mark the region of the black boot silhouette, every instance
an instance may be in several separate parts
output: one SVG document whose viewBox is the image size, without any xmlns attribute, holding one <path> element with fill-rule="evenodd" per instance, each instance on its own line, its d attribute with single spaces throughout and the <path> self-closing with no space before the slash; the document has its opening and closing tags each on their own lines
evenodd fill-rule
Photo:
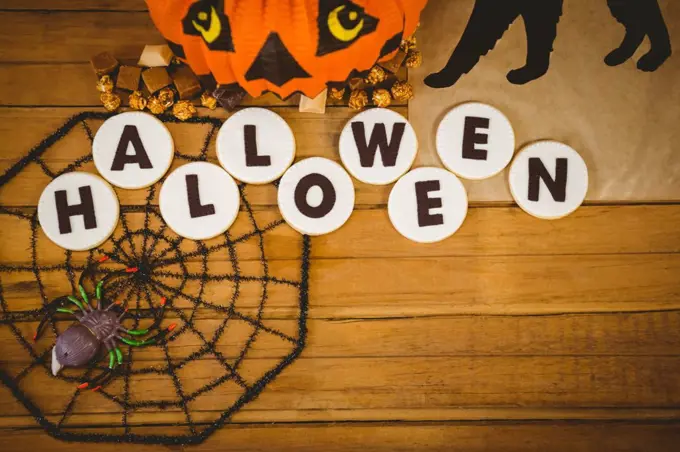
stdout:
<svg viewBox="0 0 680 452">
<path fill-rule="evenodd" d="M 440 72 L 432 74 L 425 78 L 425 84 L 436 89 L 451 86 L 464 74 L 469 72 L 477 63 L 482 55 L 486 55 L 495 45 L 512 23 L 521 15 L 525 24 L 528 48 L 526 64 L 521 68 L 510 71 L 507 76 L 510 83 L 523 84 L 536 79 L 545 74 L 549 67 L 550 54 L 556 37 L 556 27 L 562 12 L 563 0 L 477 0 L 467 26 L 459 43 L 454 50 L 446 65 Z"/>
<path fill-rule="evenodd" d="M 639 59 L 637 66 L 641 71 L 654 71 L 660 67 L 671 54 L 670 37 L 657 0 L 606 0 L 611 12 L 615 19 L 624 25 L 626 31 L 622 43 L 605 57 L 605 63 L 610 66 L 620 65 L 632 57 L 646 36 L 650 39 L 651 47 L 650 51 Z"/>
</svg>

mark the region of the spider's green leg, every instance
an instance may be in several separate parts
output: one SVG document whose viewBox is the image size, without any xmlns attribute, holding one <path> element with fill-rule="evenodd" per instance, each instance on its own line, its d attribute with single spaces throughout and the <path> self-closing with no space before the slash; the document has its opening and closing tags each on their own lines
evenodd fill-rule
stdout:
<svg viewBox="0 0 680 452">
<path fill-rule="evenodd" d="M 115 357 L 114 352 L 113 350 L 109 350 L 109 369 L 113 369 L 115 365 Z"/>
<path fill-rule="evenodd" d="M 46 324 L 54 315 L 57 311 L 58 312 L 73 314 L 77 314 L 69 309 L 63 308 L 63 304 L 70 300 L 66 297 L 63 296 L 53 300 L 44 307 L 43 310 L 44 314 L 42 318 L 39 323 L 33 338 L 34 341 L 37 340 Z"/>
<path fill-rule="evenodd" d="M 121 351 L 118 347 L 114 348 L 117 359 L 117 364 L 120 365 L 123 363 L 123 356 Z"/>
<path fill-rule="evenodd" d="M 148 333 L 149 331 L 149 329 L 139 329 L 135 330 L 124 330 L 125 333 L 135 336 L 144 335 Z"/>
<path fill-rule="evenodd" d="M 149 339 L 141 341 L 136 340 L 132 340 L 124 337 L 121 337 L 121 341 L 127 344 L 128 345 L 137 347 L 142 346 L 149 345 L 154 343 L 153 339 Z"/>
<path fill-rule="evenodd" d="M 85 290 L 82 285 L 79 285 L 78 288 L 82 298 L 87 306 L 88 304 L 89 306 L 89 299 L 87 294 Z"/>
<path fill-rule="evenodd" d="M 87 312 L 81 302 L 76 298 L 70 295 L 66 297 L 68 298 L 68 300 L 75 304 L 79 309 L 85 313 Z"/>
<path fill-rule="evenodd" d="M 102 280 L 98 282 L 98 283 L 96 286 L 96 297 L 98 301 L 101 301 L 102 286 L 103 286 L 104 281 Z"/>
<path fill-rule="evenodd" d="M 103 386 L 107 384 L 116 374 L 116 354 L 114 353 L 114 349 L 109 349 L 109 364 L 108 368 L 104 370 L 94 377 L 88 381 L 84 382 L 77 386 L 80 390 L 84 389 L 91 388 L 92 391 L 98 391 Z"/>
<path fill-rule="evenodd" d="M 143 346 L 150 345 L 162 342 L 168 334 L 176 328 L 177 324 L 173 323 L 166 328 L 162 330 L 155 335 L 149 338 L 145 339 L 141 341 L 136 340 L 132 340 L 124 337 L 120 337 L 120 340 L 129 345 L 134 346 Z"/>
</svg>

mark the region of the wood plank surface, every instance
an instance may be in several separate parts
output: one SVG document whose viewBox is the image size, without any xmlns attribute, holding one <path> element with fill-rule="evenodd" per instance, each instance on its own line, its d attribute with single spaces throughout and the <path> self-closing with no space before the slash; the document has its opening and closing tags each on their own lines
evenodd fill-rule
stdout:
<svg viewBox="0 0 680 452">
<path fill-rule="evenodd" d="M 144 11 L 137 12 L 115 11 L 104 13 L 93 11 L 51 11 L 47 14 L 39 11 L 0 11 L 0 22 L 8 25 L 0 29 L 0 63 L 41 62 L 59 63 L 68 62 L 89 62 L 90 57 L 105 50 L 112 52 L 117 58 L 134 60 L 139 57 L 145 44 L 165 44 L 164 39 L 154 27 L 150 16 Z"/>
<path fill-rule="evenodd" d="M 542 221 L 527 215 L 517 207 L 475 207 L 469 210 L 467 219 L 455 236 L 441 243 L 432 245 L 418 244 L 406 240 L 393 229 L 383 209 L 356 209 L 344 227 L 330 235 L 315 238 L 311 256 L 318 259 L 401 257 L 457 257 L 561 255 L 660 254 L 680 252 L 680 235 L 675 233 L 675 224 L 680 221 L 680 205 L 652 206 L 635 206 L 591 206 L 583 207 L 568 217 L 557 222 Z M 20 264 L 29 262 L 30 258 L 26 253 L 30 238 L 25 228 L 27 220 L 0 214 L 5 224 L 10 226 L 0 238 L 0 262 Z M 299 251 L 299 234 L 284 223 L 265 237 L 266 253 L 271 260 L 296 258 Z M 46 242 L 41 251 L 41 262 L 56 263 L 64 259 L 64 250 L 52 245 L 39 230 L 38 237 Z M 258 245 L 249 239 L 239 245 L 239 258 L 246 260 L 259 259 Z M 252 227 L 246 215 L 240 215 L 230 230 L 235 238 L 252 231 Z M 265 208 L 254 213 L 258 223 L 266 225 L 279 219 L 277 208 Z M 129 213 L 127 217 L 132 230 L 143 225 L 143 213 Z M 653 214 L 658 224 L 651 229 L 644 219 Z M 17 211 L 29 216 L 35 213 L 35 208 L 18 208 Z M 180 249 L 188 249 L 193 245 L 187 243 L 180 245 Z M 86 253 L 74 252 L 75 257 L 85 257 Z M 205 244 L 212 245 L 217 240 L 208 240 Z"/>
<path fill-rule="evenodd" d="M 95 2 L 88 0 L 43 0 L 27 2 L 23 0 L 3 0 L 0 4 L 0 11 L 33 10 L 56 11 L 54 10 L 72 11 L 93 10 L 102 12 L 115 11 L 147 11 L 146 3 L 142 0 L 98 0 Z"/>
<path fill-rule="evenodd" d="M 572 452 L 576 450 L 593 450 L 595 444 L 603 450 L 620 452 L 647 451 L 674 452 L 680 437 L 680 430 L 673 424 L 644 422 L 626 422 L 611 423 L 607 422 L 578 423 L 562 422 L 517 424 L 508 422 L 496 423 L 347 423 L 319 424 L 235 425 L 227 426 L 216 433 L 212 439 L 190 449 L 198 452 L 247 451 L 295 450 L 304 452 L 329 451 L 382 451 L 386 452 L 427 450 L 440 451 L 451 451 L 452 445 L 461 450 L 476 452 L 493 450 L 542 452 L 548 450 L 558 452 Z M 48 437 L 40 438 L 41 433 L 33 429 L 5 429 L 0 443 L 7 452 L 22 451 L 27 448 L 40 447 L 55 452 L 71 452 L 75 444 L 56 440 Z M 117 444 L 96 444 L 97 450 L 103 452 L 118 452 L 121 446 Z M 167 450 L 151 446 L 126 446 L 138 451 Z M 163 432 L 164 427 L 158 427 L 152 433 Z"/>
<path fill-rule="evenodd" d="M 443 316 L 381 319 L 359 318 L 317 318 L 312 314 L 308 326 L 311 333 L 310 346 L 304 353 L 304 358 L 395 357 L 417 357 L 421 356 L 444 357 L 487 356 L 573 356 L 586 357 L 609 356 L 642 356 L 675 357 L 680 343 L 680 311 L 665 312 L 564 314 L 559 316 L 508 315 L 488 317 L 480 316 Z M 29 360 L 20 353 L 22 347 L 6 329 L 0 335 L 0 341 L 6 357 L 3 361 L 9 363 L 25 363 Z M 281 355 L 283 348 L 281 344 L 265 338 L 266 344 L 252 349 L 253 358 L 274 358 Z M 184 348 L 193 350 L 202 344 L 196 336 L 188 335 L 169 342 L 169 348 L 174 351 Z M 207 316 L 197 319 L 197 329 L 205 331 L 215 330 L 221 319 Z M 146 360 L 160 359 L 162 353 L 153 347 L 135 352 L 135 359 Z M 38 324 L 32 321 L 19 324 L 18 329 L 29 339 Z M 268 326 L 283 329 L 289 319 L 265 316 Z M 47 349 L 51 344 L 48 333 L 47 339 L 33 346 L 38 353 Z M 233 357 L 236 350 L 225 345 L 223 351 L 226 356 Z M 233 325 L 238 330 L 247 328 L 243 322 Z M 61 326 L 65 328 L 69 324 L 62 321 Z"/>
<path fill-rule="evenodd" d="M 590 312 L 663 310 L 680 309 L 677 275 L 680 271 L 680 254 L 655 254 L 602 256 L 596 255 L 469 257 L 430 257 L 381 259 L 316 259 L 310 273 L 314 302 L 310 307 L 310 313 L 320 316 L 361 317 L 381 317 L 465 314 L 555 314 L 569 312 Z M 38 284 L 30 266 L 2 276 L 8 304 L 19 304 L 26 309 L 35 309 L 42 306 Z M 269 288 L 268 307 L 283 314 L 297 307 L 297 299 L 291 296 L 291 288 L 285 285 L 273 285 Z M 41 272 L 41 285 L 52 299 L 69 292 L 68 279 L 60 272 Z M 295 282 L 298 270 L 294 260 L 274 260 L 269 263 L 269 275 Z M 255 308 L 260 300 L 260 286 L 258 281 L 241 286 L 240 300 L 244 306 Z M 209 283 L 203 298 L 228 300 L 222 287 L 229 287 L 229 282 Z M 241 275 L 257 277 L 261 275 L 260 261 L 246 261 L 241 263 Z M 210 261 L 210 275 L 230 274 L 232 267 L 231 261 Z M 202 262 L 187 263 L 188 272 L 199 275 Z M 192 307 L 190 303 L 178 297 L 178 307 Z M 157 280 L 167 282 L 171 280 L 159 274 Z M 335 281 L 351 281 L 351 284 L 339 285 Z M 360 275 L 382 275 L 370 277 Z"/>
<path fill-rule="evenodd" d="M 472 357 L 420 357 L 328 358 L 300 359 L 276 379 L 267 395 L 249 404 L 242 410 L 326 410 L 394 409 L 398 410 L 459 407 L 498 407 L 519 406 L 537 408 L 547 407 L 610 408 L 675 408 L 680 402 L 680 383 L 677 378 L 680 367 L 680 357 L 620 356 L 609 357 L 539 356 L 491 357 L 476 356 Z M 78 384 L 53 384 L 53 378 L 41 369 L 36 369 L 22 379 L 21 386 L 32 398 L 43 401 L 41 406 L 47 415 L 59 415 Z M 166 374 L 135 375 L 131 383 L 131 401 L 175 399 L 171 378 Z M 230 384 L 197 398 L 191 402 L 192 412 L 211 411 L 215 419 L 225 406 L 229 407 L 243 390 L 237 384 Z M 211 360 L 193 362 L 177 371 L 188 394 L 215 380 L 219 366 Z M 115 405 L 98 394 L 87 391 L 78 400 L 78 413 L 115 412 Z M 274 366 L 276 359 L 248 359 L 238 370 L 246 382 L 254 382 L 251 377 Z M 7 396 L 0 401 L 0 409 L 3 414 L 21 415 L 25 409 L 16 410 L 16 402 Z M 122 385 L 115 382 L 103 390 L 108 394 L 121 394 Z M 177 412 L 176 422 L 185 420 L 181 408 L 167 407 L 163 413 Z M 26 366 L 10 363 L 4 366 L 14 376 Z M 146 366 L 161 366 L 163 361 L 142 363 Z M 135 412 L 135 423 L 148 420 Z"/>
<path fill-rule="evenodd" d="M 357 208 L 346 225 L 338 231 L 312 240 L 307 344 L 301 356 L 225 426 L 194 450 L 399 451 L 403 450 L 606 451 L 675 451 L 680 443 L 680 243 L 680 204 L 590 205 L 559 221 L 539 221 L 512 205 L 473 205 L 461 230 L 441 244 L 425 245 L 408 242 L 391 227 L 385 207 L 390 187 L 371 187 L 355 181 Z M 163 43 L 140 0 L 87 2 L 58 0 L 26 2 L 4 0 L 0 6 L 0 136 L 0 175 L 75 113 L 101 109 L 88 60 L 91 55 L 107 49 L 123 61 L 134 62 L 144 44 Z M 30 368 L 31 356 L 47 356 L 55 336 L 51 330 L 33 344 L 36 319 L 23 319 L 12 329 L 0 323 L 0 368 L 13 375 L 24 373 L 19 386 L 46 410 L 49 420 L 56 423 L 76 384 L 49 378 L 44 360 Z M 31 238 L 26 220 L 0 211 L 0 269 L 18 265 L 18 271 L 0 273 L 6 310 L 13 315 L 42 307 L 41 292 L 30 265 Z M 273 107 L 292 127 L 298 146 L 298 157 L 323 156 L 338 161 L 338 136 L 353 113 L 339 102 L 321 116 L 297 112 L 297 97 L 283 102 L 270 95 L 243 104 Z M 240 284 L 237 310 L 265 326 L 295 336 L 299 304 L 294 286 L 269 284 L 266 308 L 258 312 L 263 289 L 256 281 Z M 4 386 L 0 386 L 0 450 L 9 451 L 30 449 L 60 451 L 84 446 L 51 439 Z M 167 346 L 176 363 L 202 348 L 225 316 L 177 297 L 163 325 L 195 316 L 194 325 Z M 121 434 L 121 407 L 100 394 L 84 391 L 66 423 L 74 430 Z M 263 236 L 271 276 L 298 281 L 301 236 L 284 224 Z M 39 164 L 33 164 L 0 191 L 0 204 L 29 219 L 48 178 Z M 262 331 L 237 370 L 247 383 L 253 381 L 290 351 L 293 344 Z M 187 417 L 177 406 L 162 410 L 144 409 L 129 414 L 128 423 L 143 434 L 166 434 L 182 427 Z M 206 427 L 244 390 L 231 381 L 192 401 L 194 423 Z M 244 211 L 229 232 L 245 239 L 235 247 L 242 273 L 261 277 L 260 248 Z M 91 149 L 82 127 L 43 155 L 44 167 L 55 174 Z M 204 355 L 175 370 L 190 393 L 225 372 L 212 355 Z M 130 389 L 131 401 L 177 397 L 168 374 L 137 374 Z M 246 188 L 256 221 L 263 226 L 279 219 L 274 186 Z M 232 318 L 229 333 L 215 347 L 225 360 L 235 361 L 254 325 Z M 178 152 L 196 153 L 208 128 L 170 124 Z M 163 349 L 155 347 L 133 351 L 133 369 L 160 367 L 166 359 Z M 51 298 L 71 291 L 63 271 L 41 273 L 42 288 Z M 41 263 L 63 263 L 65 254 L 38 231 L 36 237 Z M 232 295 L 233 283 L 207 284 L 203 297 L 220 302 Z M 143 205 L 145 192 L 117 190 L 122 206 Z M 211 260 L 211 272 L 231 272 L 227 253 Z M 143 214 L 127 213 L 131 229 L 143 227 Z M 199 108 L 199 114 L 226 119 L 229 113 Z M 117 395 L 124 384 L 118 379 L 103 390 Z M 133 445 L 131 450 L 164 450 L 168 447 Z M 121 445 L 97 444 L 97 451 L 119 450 Z M 198 271 L 201 261 L 190 257 L 188 269 Z M 83 262 L 87 253 L 72 253 L 73 262 Z M 394 105 L 394 110 L 407 117 L 407 105 Z M 66 319 L 55 322 L 60 332 L 70 324 Z M 192 251 L 193 243 L 181 243 L 182 251 Z M 214 161 L 214 141 L 209 145 L 209 158 Z M 101 121 L 87 123 L 95 133 Z"/>
</svg>

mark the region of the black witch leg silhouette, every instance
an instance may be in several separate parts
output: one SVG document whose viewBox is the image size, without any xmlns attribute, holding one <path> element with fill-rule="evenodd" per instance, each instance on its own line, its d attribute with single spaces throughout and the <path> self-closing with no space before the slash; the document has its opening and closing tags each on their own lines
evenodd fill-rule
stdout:
<svg viewBox="0 0 680 452">
<path fill-rule="evenodd" d="M 507 80 L 514 84 L 525 84 L 542 76 L 549 70 L 550 56 L 557 33 L 557 25 L 562 12 L 562 0 L 541 2 L 539 7 L 528 8 L 521 14 L 524 20 L 527 38 L 527 57 L 525 66 L 511 71 L 507 74 Z"/>
<path fill-rule="evenodd" d="M 671 54 L 670 37 L 657 0 L 607 0 L 611 12 L 615 19 L 625 26 L 626 31 L 621 45 L 608 54 L 605 58 L 605 63 L 610 66 L 620 65 L 632 57 L 646 36 L 650 38 L 651 47 L 650 51 L 639 59 L 637 66 L 642 71 L 654 71 L 659 68 Z"/>
<path fill-rule="evenodd" d="M 525 67 L 508 72 L 508 80 L 515 84 L 523 84 L 540 77 L 547 72 L 553 44 L 556 37 L 556 27 L 562 12 L 563 0 L 506 0 L 502 1 L 492 0 L 477 0 L 467 26 L 459 43 L 454 50 L 446 65 L 440 72 L 429 75 L 425 80 L 426 85 L 435 88 L 451 87 L 464 74 L 469 72 L 476 65 L 480 58 L 491 50 L 513 22 L 521 15 L 525 24 L 528 43 L 528 52 Z"/>
</svg>

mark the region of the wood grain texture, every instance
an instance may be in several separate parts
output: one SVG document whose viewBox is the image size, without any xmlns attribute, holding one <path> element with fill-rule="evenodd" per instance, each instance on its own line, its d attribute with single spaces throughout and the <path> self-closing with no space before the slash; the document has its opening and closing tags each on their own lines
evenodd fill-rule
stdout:
<svg viewBox="0 0 680 452">
<path fill-rule="evenodd" d="M 303 356 L 307 359 L 317 358 L 390 357 L 401 358 L 422 356 L 449 357 L 577 356 L 582 357 L 615 356 L 640 356 L 675 357 L 680 343 L 680 311 L 668 312 L 570 314 L 555 316 L 508 315 L 491 317 L 479 316 L 443 316 L 381 319 L 359 318 L 319 318 L 312 315 L 309 323 L 310 345 Z M 28 359 L 20 353 L 21 346 L 7 329 L 0 331 L 0 341 L 7 363 L 25 363 Z M 265 345 L 253 349 L 252 356 L 259 359 L 275 358 L 281 355 L 283 346 L 265 338 Z M 169 343 L 170 350 L 179 352 L 183 348 L 192 350 L 202 344 L 197 336 L 187 335 Z M 210 331 L 218 326 L 221 319 L 206 313 L 197 320 L 197 328 L 202 331 Z M 134 359 L 147 360 L 162 359 L 162 353 L 153 347 L 136 351 Z M 284 330 L 289 319 L 268 314 L 264 317 L 268 326 Z M 18 324 L 19 331 L 29 339 L 36 327 L 35 321 Z M 47 350 L 50 344 L 50 333 L 46 333 L 47 339 L 33 346 L 37 353 Z M 224 344 L 223 353 L 229 357 L 235 356 L 236 345 Z M 247 328 L 243 322 L 233 324 L 239 331 Z M 178 316 L 171 313 L 168 317 L 174 319 Z"/>
<path fill-rule="evenodd" d="M 560 221 L 538 221 L 513 206 L 473 205 L 464 226 L 451 238 L 437 245 L 414 244 L 399 236 L 390 225 L 385 208 L 389 187 L 370 187 L 355 181 L 358 208 L 340 231 L 313 239 L 308 342 L 301 358 L 226 426 L 194 450 L 396 451 L 417 450 L 592 451 L 675 451 L 680 440 L 680 279 L 680 205 L 591 205 Z M 0 175 L 46 135 L 78 112 L 100 108 L 88 59 L 93 54 L 107 49 L 124 61 L 134 61 L 144 44 L 161 43 L 141 0 L 88 2 L 59 0 L 27 2 L 5 0 L 0 7 L 0 143 Z M 322 116 L 299 113 L 295 97 L 284 102 L 267 96 L 245 104 L 271 106 L 292 126 L 298 145 L 298 157 L 323 156 L 338 161 L 337 143 L 341 129 L 354 113 L 339 104 Z M 60 451 L 81 447 L 49 438 L 5 388 L 0 386 L 0 450 L 9 451 L 30 449 Z M 284 224 L 266 236 L 264 245 L 273 275 L 296 280 L 300 235 Z M 69 420 L 70 425 L 119 434 L 120 408 L 88 391 Z M 36 164 L 0 191 L 0 202 L 30 216 L 48 179 Z M 0 264 L 28 265 L 30 242 L 21 220 L 0 213 Z M 34 398 L 47 402 L 51 420 L 76 388 L 50 378 L 41 366 L 26 374 L 21 386 Z M 27 269 L 2 276 L 3 294 L 11 311 L 37 308 L 42 304 L 33 272 Z M 262 323 L 288 333 L 295 325 L 296 309 L 290 286 L 271 285 Z M 29 363 L 21 343 L 32 336 L 36 323 L 17 322 L 17 337 L 0 325 L 0 367 L 16 374 Z M 246 379 L 259 374 L 290 350 L 286 344 L 265 335 L 251 349 L 247 366 L 240 370 Z M 55 173 L 91 148 L 82 129 L 43 155 L 45 166 Z M 129 422 L 147 433 L 167 433 L 169 424 L 184 423 L 184 413 L 172 408 L 165 411 L 133 413 Z M 247 187 L 257 222 L 264 225 L 278 218 L 274 187 Z M 208 397 L 196 399 L 196 422 L 211 422 L 238 391 L 228 385 Z M 144 374 L 133 386 L 132 396 L 141 400 L 174 393 L 166 377 Z M 205 131 L 174 124 L 170 128 L 179 151 L 190 154 L 199 146 Z M 196 387 L 217 377 L 219 370 L 207 356 L 183 370 Z M 237 247 L 243 273 L 260 275 L 258 245 L 247 239 Z M 258 284 L 243 284 L 238 310 L 254 316 L 260 295 Z M 195 332 L 170 343 L 172 356 L 186 356 L 202 346 L 202 339 Z M 207 334 L 219 327 L 222 317 L 201 308 L 196 313 L 196 331 Z M 62 262 L 65 254 L 38 232 L 39 250 L 42 262 Z M 69 290 L 67 279 L 56 272 L 43 275 L 46 291 L 55 296 Z M 148 366 L 164 359 L 159 349 L 136 350 L 133 365 Z M 143 193 L 117 191 L 124 206 L 143 204 Z M 49 331 L 38 343 L 25 342 L 37 355 L 48 350 L 54 338 Z M 234 289 L 228 283 L 209 285 L 204 296 L 218 298 Z M 192 304 L 178 299 L 178 312 L 169 313 L 167 322 L 180 322 Z M 226 357 L 235 358 L 242 343 L 225 341 L 217 347 Z M 236 236 L 249 233 L 251 226 L 242 213 L 230 231 Z M 246 335 L 251 327 L 246 322 L 232 322 L 234 337 Z M 227 118 L 227 112 L 201 109 L 199 114 Z M 132 228 L 142 225 L 142 215 L 129 214 Z M 229 272 L 226 254 L 213 265 Z M 101 444 L 96 450 L 121 450 L 119 445 Z M 164 447 L 129 446 L 134 450 L 168 450 Z M 84 253 L 73 253 L 74 262 L 83 260 Z M 406 105 L 393 108 L 407 116 Z M 113 382 L 109 391 L 120 389 L 120 382 Z"/>
<path fill-rule="evenodd" d="M 680 205 L 661 206 L 593 206 L 583 207 L 568 217 L 557 222 L 542 221 L 529 216 L 516 207 L 477 207 L 470 209 L 466 221 L 456 235 L 441 243 L 432 245 L 416 244 L 405 239 L 393 229 L 383 209 L 356 209 L 345 226 L 332 234 L 314 238 L 313 258 L 335 259 L 346 258 L 477 257 L 534 255 L 538 257 L 559 255 L 666 254 L 678 253 L 680 248 L 680 236 L 675 233 L 675 224 L 680 221 Z M 26 220 L 0 214 L 6 225 L 11 226 L 0 237 L 0 261 L 8 263 L 29 263 L 30 257 L 24 253 L 29 245 L 29 235 L 25 229 Z M 266 255 L 273 260 L 294 258 L 298 251 L 299 235 L 285 224 L 265 237 Z M 39 230 L 38 238 L 44 242 L 40 259 L 47 263 L 56 263 L 64 258 L 64 250 L 52 245 Z M 258 259 L 258 252 L 255 241 L 249 240 L 239 245 L 239 257 L 244 260 Z M 265 207 L 255 212 L 255 217 L 259 224 L 268 224 L 278 219 L 278 209 Z M 245 216 L 238 216 L 231 230 L 235 238 L 251 231 L 252 227 Z M 143 213 L 129 213 L 130 227 L 137 228 L 143 225 Z M 652 214 L 659 223 L 651 229 L 644 219 Z M 32 216 L 36 208 L 18 208 L 14 210 Z M 186 250 L 194 245 L 184 242 L 179 249 Z M 84 258 L 86 253 L 74 252 L 75 258 Z"/>
<path fill-rule="evenodd" d="M 362 317 L 385 317 L 466 314 L 556 314 L 568 312 L 590 312 L 664 310 L 680 309 L 677 275 L 680 271 L 680 255 L 645 254 L 640 255 L 584 256 L 527 256 L 364 259 L 316 259 L 310 273 L 310 289 L 313 295 L 310 313 L 319 316 Z M 20 271 L 2 275 L 9 304 L 20 304 L 25 310 L 42 307 L 38 286 L 30 266 Z M 291 289 L 284 285 L 272 285 L 269 291 L 268 308 L 283 314 L 297 307 L 297 299 L 291 296 Z M 53 299 L 68 291 L 68 279 L 60 272 L 42 272 L 41 282 L 47 294 Z M 294 260 L 272 260 L 269 267 L 269 276 L 295 281 L 298 273 Z M 250 308 L 256 307 L 260 297 L 259 282 L 255 282 L 241 289 L 240 301 Z M 216 283 L 210 282 L 204 297 L 212 301 L 228 287 L 228 282 Z M 261 273 L 260 262 L 244 261 L 241 270 L 241 275 L 258 277 Z M 231 262 L 215 260 L 211 262 L 211 274 L 230 274 Z M 201 262 L 187 263 L 188 271 L 200 274 Z M 189 302 L 178 298 L 179 307 L 192 307 Z M 160 277 L 159 281 L 170 282 L 166 278 Z M 361 275 L 380 275 L 369 278 Z M 338 284 L 342 280 L 352 284 Z"/>
<path fill-rule="evenodd" d="M 98 0 L 95 2 L 88 0 L 43 0 L 27 2 L 22 0 L 3 0 L 0 4 L 0 10 L 16 11 L 17 10 L 46 10 L 53 11 L 57 10 L 72 11 L 93 10 L 102 12 L 115 11 L 147 11 L 146 3 L 142 0 Z"/>
<path fill-rule="evenodd" d="M 319 424 L 235 425 L 227 426 L 215 434 L 214 438 L 198 446 L 192 446 L 191 450 L 200 452 L 243 451 L 289 451 L 314 452 L 321 450 L 332 452 L 349 451 L 378 451 L 383 452 L 429 450 L 447 452 L 454 446 L 458 449 L 472 452 L 498 450 L 511 452 L 530 451 L 542 452 L 548 450 L 558 452 L 588 451 L 600 449 L 615 452 L 647 451 L 674 452 L 680 437 L 680 431 L 674 424 L 647 422 L 597 422 L 573 424 L 568 422 L 532 423 L 519 424 L 502 422 L 450 423 L 353 423 Z M 22 451 L 28 448 L 40 447 L 55 452 L 72 452 L 75 445 L 45 437 L 35 429 L 3 429 L 0 443 L 7 452 Z M 100 452 L 115 452 L 120 450 L 121 445 L 101 444 L 96 446 Z M 128 446 L 128 448 L 145 452 L 167 450 L 157 446 Z M 164 427 L 156 427 L 148 432 L 162 432 Z"/>
<path fill-rule="evenodd" d="M 164 40 L 154 26 L 147 12 L 113 12 L 103 13 L 95 11 L 51 11 L 47 14 L 42 12 L 22 11 L 2 11 L 0 15 L 0 21 L 6 25 L 0 31 L 0 62 L 5 63 L 32 62 L 48 62 L 52 63 L 73 62 L 87 63 L 92 55 L 107 50 L 120 59 L 137 59 L 145 44 L 165 44 Z"/>
</svg>

